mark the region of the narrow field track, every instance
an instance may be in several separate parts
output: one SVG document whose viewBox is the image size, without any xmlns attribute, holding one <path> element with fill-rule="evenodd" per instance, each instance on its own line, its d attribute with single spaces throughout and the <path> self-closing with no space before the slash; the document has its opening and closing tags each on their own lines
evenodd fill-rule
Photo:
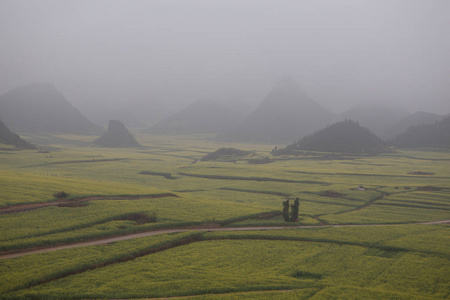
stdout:
<svg viewBox="0 0 450 300">
<path fill-rule="evenodd" d="M 215 231 L 239 231 L 272 230 L 295 229 L 320 228 L 327 227 L 356 227 L 379 226 L 391 226 L 402 225 L 400 224 L 360 224 L 358 225 L 326 225 L 304 226 L 263 226 L 259 227 L 255 226 L 249 227 L 209 227 L 183 228 L 167 229 L 155 230 L 112 237 L 105 238 L 82 242 L 51 247 L 42 248 L 12 253 L 0 254 L 0 260 L 5 259 L 19 257 L 33 254 L 42 253 L 78 247 L 98 245 L 107 244 L 119 241 L 127 240 L 142 237 L 153 236 L 161 234 L 185 232 L 190 231 L 210 232 Z M 439 221 L 420 223 L 408 223 L 411 224 L 427 225 L 442 224 L 450 224 L 450 220 Z"/>
<path fill-rule="evenodd" d="M 49 202 L 43 202 L 17 205 L 0 208 L 0 214 L 8 214 L 47 207 L 52 206 L 61 206 L 72 205 L 75 203 L 80 203 L 89 201 L 100 200 L 127 200 L 146 199 L 168 197 L 179 197 L 175 194 L 171 193 L 165 193 L 163 194 L 150 194 L 146 195 L 124 196 L 95 196 L 83 198 L 74 198 L 69 200 L 65 199 L 60 199 L 55 201 Z"/>
</svg>

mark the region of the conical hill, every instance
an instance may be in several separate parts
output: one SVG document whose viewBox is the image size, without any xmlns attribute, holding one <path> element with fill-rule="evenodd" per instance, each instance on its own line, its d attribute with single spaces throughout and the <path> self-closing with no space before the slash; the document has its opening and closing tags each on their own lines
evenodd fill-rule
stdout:
<svg viewBox="0 0 450 300">
<path fill-rule="evenodd" d="M 439 146 L 450 147 L 450 114 L 440 121 L 436 122 L 432 124 L 427 124 L 409 127 L 405 132 L 395 137 L 391 142 L 392 145 L 400 147 L 430 147 Z"/>
<path fill-rule="evenodd" d="M 110 120 L 107 131 L 100 137 L 93 142 L 96 144 L 105 147 L 139 147 L 141 146 L 134 137 L 124 125 L 123 123 L 118 120 Z"/>
<path fill-rule="evenodd" d="M 33 149 L 37 148 L 35 146 L 19 137 L 17 134 L 9 130 L 9 129 L 0 119 L 0 143 L 11 145 L 20 148 Z"/>
<path fill-rule="evenodd" d="M 177 113 L 165 119 L 144 131 L 145 133 L 164 134 L 183 134 L 206 133 L 217 133 L 229 128 L 238 122 L 240 118 L 238 114 L 216 102 L 208 100 L 198 100 Z"/>
<path fill-rule="evenodd" d="M 94 124 L 81 114 L 81 112 L 69 103 L 66 99 L 52 84 L 42 83 L 35 83 L 18 87 L 0 96 L 0 116 L 5 124 L 12 130 L 18 132 L 41 133 L 89 134 L 97 134 L 104 131 L 101 127 Z"/>
<path fill-rule="evenodd" d="M 256 110 L 252 113 L 241 123 L 236 126 L 231 130 L 219 136 L 219 140 L 246 142 L 277 143 L 287 143 L 295 141 L 301 136 L 307 135 L 321 128 L 334 119 L 334 115 L 327 111 L 301 91 L 292 79 L 285 78 L 266 96 Z"/>
<path fill-rule="evenodd" d="M 411 114 L 401 119 L 396 123 L 390 127 L 386 130 L 384 135 L 387 139 L 391 139 L 395 137 L 400 134 L 404 133 L 408 128 L 418 126 L 420 125 L 433 124 L 442 120 L 445 116 L 437 114 L 426 112 L 420 111 Z"/>
<path fill-rule="evenodd" d="M 349 120 L 344 120 L 330 125 L 325 128 L 310 135 L 303 137 L 297 142 L 280 151 L 280 155 L 286 150 L 306 150 L 324 152 L 354 153 L 367 154 L 375 154 L 387 151 L 387 146 L 385 142 L 368 129 L 360 126 L 358 122 Z"/>
</svg>

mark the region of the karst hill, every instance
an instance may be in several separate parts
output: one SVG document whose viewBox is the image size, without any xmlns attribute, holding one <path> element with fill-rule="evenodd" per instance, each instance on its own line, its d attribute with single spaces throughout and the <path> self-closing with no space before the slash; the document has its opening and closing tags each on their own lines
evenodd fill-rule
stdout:
<svg viewBox="0 0 450 300">
<path fill-rule="evenodd" d="M 108 147 L 141 147 L 141 146 L 130 132 L 123 123 L 118 120 L 110 120 L 109 122 L 107 131 L 100 137 L 93 142 L 99 146 Z"/>
<path fill-rule="evenodd" d="M 19 137 L 20 136 L 13 132 L 0 120 L 0 143 L 5 144 L 12 145 L 18 148 L 33 149 L 37 148 L 36 147 L 28 142 Z"/>
<path fill-rule="evenodd" d="M 152 126 L 165 119 L 174 113 L 173 109 L 167 106 L 162 102 L 157 101 L 152 99 L 142 98 L 135 99 L 131 98 L 128 102 L 111 113 L 112 119 L 116 119 L 120 120 L 126 124 L 128 128 L 146 129 Z"/>
<path fill-rule="evenodd" d="M 229 128 L 240 120 L 240 115 L 216 102 L 208 100 L 198 100 L 179 112 L 167 118 L 148 129 L 143 131 L 146 133 L 161 134 L 182 134 L 205 133 L 217 133 Z"/>
<path fill-rule="evenodd" d="M 450 115 L 448 115 L 440 121 L 436 122 L 432 124 L 427 124 L 410 127 L 403 133 L 394 138 L 390 143 L 397 147 L 426 147 L 441 146 L 450 147 Z"/>
<path fill-rule="evenodd" d="M 303 137 L 295 143 L 283 149 L 279 150 L 278 154 L 289 154 L 290 151 L 294 150 L 305 150 L 325 152 L 351 153 L 370 154 L 375 154 L 387 151 L 387 147 L 386 143 L 368 129 L 360 126 L 358 122 L 349 120 L 344 120 L 330 125 L 325 128 L 310 135 Z"/>
<path fill-rule="evenodd" d="M 358 105 L 339 115 L 340 120 L 348 119 L 358 121 L 361 126 L 369 129 L 383 139 L 387 139 L 389 136 L 389 131 L 388 129 L 410 114 L 401 108 L 396 107 L 385 104 L 371 103 L 364 103 L 359 105 Z"/>
<path fill-rule="evenodd" d="M 219 139 L 226 141 L 249 142 L 274 143 L 288 143 L 298 139 L 301 136 L 307 135 L 321 128 L 334 119 L 334 115 L 323 108 L 317 103 L 304 94 L 294 81 L 290 78 L 286 77 L 278 83 L 275 87 L 263 100 L 254 112 L 253 112 L 242 122 L 226 133 L 219 135 Z"/>
<path fill-rule="evenodd" d="M 417 126 L 421 125 L 432 124 L 442 120 L 445 116 L 437 114 L 426 112 L 420 111 L 408 115 L 400 120 L 392 126 L 387 129 L 384 135 L 387 139 L 391 139 L 395 137 L 400 134 L 404 133 L 408 128 Z"/>
<path fill-rule="evenodd" d="M 79 134 L 98 134 L 104 130 L 99 126 L 94 124 L 81 114 L 80 111 L 70 104 L 61 93 L 52 84 L 42 83 L 34 83 L 18 87 L 0 96 L 0 117 L 10 129 L 17 132 L 40 133 L 56 133 Z"/>
</svg>

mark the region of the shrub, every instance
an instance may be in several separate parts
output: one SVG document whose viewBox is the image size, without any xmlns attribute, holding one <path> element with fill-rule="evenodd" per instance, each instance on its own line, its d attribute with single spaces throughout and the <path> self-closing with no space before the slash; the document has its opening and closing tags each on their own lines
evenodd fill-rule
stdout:
<svg viewBox="0 0 450 300">
<path fill-rule="evenodd" d="M 157 214 L 154 212 L 150 214 L 150 216 L 144 213 L 134 213 L 128 214 L 118 220 L 123 220 L 134 221 L 136 225 L 140 225 L 148 223 L 156 223 L 157 221 Z"/>
<path fill-rule="evenodd" d="M 58 199 L 66 198 L 70 195 L 63 191 L 60 192 L 58 192 L 54 194 L 54 197 Z"/>
</svg>

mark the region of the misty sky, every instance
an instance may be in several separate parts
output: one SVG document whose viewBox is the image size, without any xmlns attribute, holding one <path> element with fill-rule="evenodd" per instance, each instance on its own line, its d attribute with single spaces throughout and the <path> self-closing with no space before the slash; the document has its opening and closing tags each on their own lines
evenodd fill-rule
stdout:
<svg viewBox="0 0 450 300">
<path fill-rule="evenodd" d="M 360 102 L 376 101 L 408 105 L 411 111 L 420 110 L 450 114 L 450 0 L 338 0 L 318 1 L 288 0 L 206 0 L 124 1 L 108 0 L 46 1 L 0 0 L 0 93 L 28 82 L 50 82 L 63 92 L 71 103 L 85 111 L 92 105 L 117 107 L 129 101 L 161 101 L 182 106 L 199 99 L 206 98 L 249 109 L 259 103 L 280 78 L 289 73 L 310 97 L 331 111 L 343 111 Z"/>
</svg>

